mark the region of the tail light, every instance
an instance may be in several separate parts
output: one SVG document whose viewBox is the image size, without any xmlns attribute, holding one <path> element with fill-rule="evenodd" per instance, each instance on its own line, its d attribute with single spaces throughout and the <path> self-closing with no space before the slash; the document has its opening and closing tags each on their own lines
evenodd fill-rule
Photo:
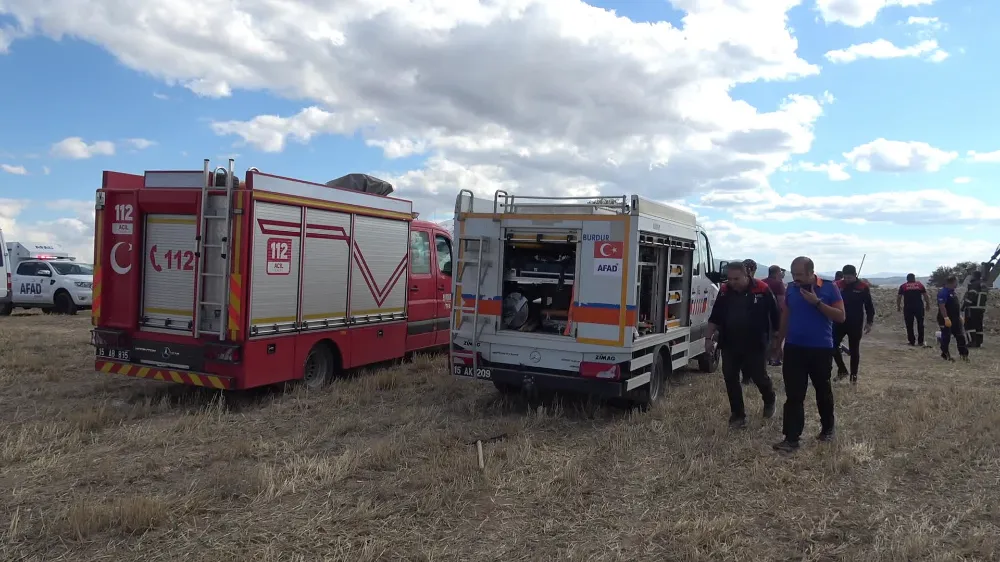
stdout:
<svg viewBox="0 0 1000 562">
<path fill-rule="evenodd" d="M 242 351 L 239 345 L 216 344 L 207 344 L 205 348 L 204 356 L 207 360 L 224 363 L 239 364 L 242 359 Z"/>
<path fill-rule="evenodd" d="M 580 375 L 585 378 L 599 379 L 604 380 L 620 380 L 621 376 L 622 368 L 621 364 L 602 363 L 590 362 L 580 362 Z"/>
<path fill-rule="evenodd" d="M 98 347 L 113 348 L 131 348 L 131 343 L 129 334 L 123 331 L 103 328 L 96 328 L 91 330 L 91 345 Z"/>
</svg>

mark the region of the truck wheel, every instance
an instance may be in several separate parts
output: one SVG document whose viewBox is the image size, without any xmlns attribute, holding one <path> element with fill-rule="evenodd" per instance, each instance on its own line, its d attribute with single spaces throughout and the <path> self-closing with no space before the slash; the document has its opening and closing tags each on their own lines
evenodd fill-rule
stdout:
<svg viewBox="0 0 1000 562">
<path fill-rule="evenodd" d="M 307 356 L 303 369 L 303 383 L 309 390 L 315 390 L 324 386 L 332 377 L 335 366 L 334 355 L 329 346 L 322 342 L 314 345 Z"/>
<path fill-rule="evenodd" d="M 59 314 L 76 315 L 78 310 L 76 305 L 69 294 L 63 291 L 56 294 L 54 301 L 55 309 Z"/>
<path fill-rule="evenodd" d="M 642 410 L 647 410 L 655 403 L 661 399 L 665 392 L 667 377 L 670 371 L 670 351 L 668 347 L 662 344 L 653 349 L 653 354 L 654 358 L 651 367 L 649 383 L 641 387 L 635 391 L 635 398 L 631 401 Z"/>
<path fill-rule="evenodd" d="M 717 344 L 713 349 L 713 353 L 710 355 L 704 352 L 704 351 L 697 357 L 698 367 L 701 372 L 709 373 L 713 373 L 717 371 L 719 365 L 721 353 Z M 717 335 L 714 335 L 712 340 L 717 342 Z"/>
<path fill-rule="evenodd" d="M 0 316 L 8 316 L 12 313 L 13 307 L 13 303 L 7 303 L 0 306 Z"/>
</svg>

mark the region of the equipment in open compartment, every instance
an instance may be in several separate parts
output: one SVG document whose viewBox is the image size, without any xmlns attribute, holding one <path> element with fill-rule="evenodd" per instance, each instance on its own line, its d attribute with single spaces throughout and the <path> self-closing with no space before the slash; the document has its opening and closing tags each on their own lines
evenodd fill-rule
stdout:
<svg viewBox="0 0 1000 562">
<path fill-rule="evenodd" d="M 501 329 L 568 335 L 569 310 L 573 297 L 573 286 L 577 271 L 577 253 L 578 237 L 575 233 L 507 232 L 504 250 L 503 307 L 501 321 Z"/>
</svg>

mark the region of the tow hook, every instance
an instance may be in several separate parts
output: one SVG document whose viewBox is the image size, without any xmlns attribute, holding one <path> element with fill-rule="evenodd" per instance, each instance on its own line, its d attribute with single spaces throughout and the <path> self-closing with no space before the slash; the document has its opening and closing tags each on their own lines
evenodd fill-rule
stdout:
<svg viewBox="0 0 1000 562">
<path fill-rule="evenodd" d="M 533 377 L 527 376 L 523 378 L 522 387 L 522 393 L 526 400 L 532 401 L 532 402 L 536 400 L 538 396 L 538 391 L 534 381 Z"/>
</svg>

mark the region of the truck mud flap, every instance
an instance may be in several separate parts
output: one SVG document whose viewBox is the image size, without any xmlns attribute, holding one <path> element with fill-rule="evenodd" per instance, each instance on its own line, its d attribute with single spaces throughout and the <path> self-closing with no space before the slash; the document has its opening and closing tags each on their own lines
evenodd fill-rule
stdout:
<svg viewBox="0 0 1000 562">
<path fill-rule="evenodd" d="M 130 363 L 125 363 L 97 359 L 95 363 L 95 370 L 102 373 L 122 375 L 137 378 L 154 380 L 222 390 L 234 389 L 233 380 L 229 377 L 186 371 L 173 370 Z"/>
<path fill-rule="evenodd" d="M 521 388 L 532 387 L 539 390 L 559 391 L 577 393 L 608 398 L 619 398 L 626 395 L 625 384 L 621 381 L 613 381 L 584 378 L 579 376 L 565 375 L 507 369 L 500 369 L 490 366 L 490 379 L 496 383 L 505 384 Z"/>
</svg>

